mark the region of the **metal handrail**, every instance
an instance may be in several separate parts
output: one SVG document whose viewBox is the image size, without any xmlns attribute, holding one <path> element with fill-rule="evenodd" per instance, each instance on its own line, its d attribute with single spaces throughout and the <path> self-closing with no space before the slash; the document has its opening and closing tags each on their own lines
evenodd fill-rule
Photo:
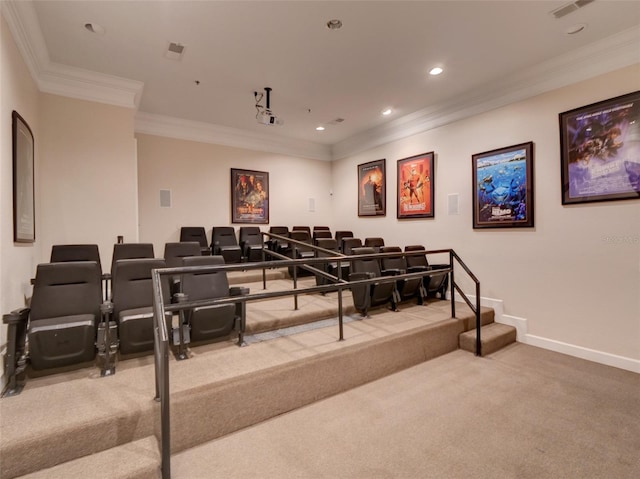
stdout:
<svg viewBox="0 0 640 479">
<path fill-rule="evenodd" d="M 476 354 L 481 355 L 479 344 L 480 330 L 479 282 L 475 276 L 452 249 L 425 250 L 357 255 L 346 255 L 312 245 L 308 243 L 299 243 L 333 255 L 328 257 L 293 259 L 280 255 L 287 259 L 251 263 L 180 267 L 155 269 L 152 274 L 154 323 L 154 344 L 156 387 L 156 400 L 160 401 L 161 427 L 161 471 L 163 479 L 171 479 L 171 471 L 169 360 L 169 327 L 165 313 L 202 306 L 253 301 L 295 295 L 339 291 L 339 314 L 340 340 L 343 340 L 342 291 L 353 286 L 380 283 L 395 282 L 400 279 L 409 279 L 446 273 L 451 275 L 452 290 L 457 290 L 476 314 L 477 340 Z M 246 294 L 233 297 L 165 304 L 161 284 L 161 276 L 185 274 L 197 272 L 230 271 L 263 269 L 263 278 L 265 269 L 288 266 L 301 267 L 312 270 L 335 282 L 330 284 L 280 291 Z M 449 267 L 445 268 L 351 281 L 346 281 L 340 277 L 340 262 L 375 258 L 437 254 L 448 253 L 450 256 Z M 458 262 L 476 283 L 476 307 L 473 306 L 454 280 L 453 259 Z M 338 260 L 338 276 L 332 275 L 309 265 L 311 264 L 332 262 Z M 451 298 L 452 308 L 452 317 L 455 317 L 455 294 Z M 291 242 L 298 242 L 290 238 L 279 237 Z M 271 234 L 274 238 L 279 235 Z"/>
<path fill-rule="evenodd" d="M 481 332 L 481 318 L 480 295 L 480 282 L 476 277 L 452 248 L 450 251 L 450 266 L 451 272 L 452 294 L 451 303 L 452 315 L 455 319 L 455 291 L 458 292 L 466 303 L 475 314 L 476 322 L 476 342 L 475 355 L 481 357 L 482 355 Z M 476 303 L 474 306 L 467 296 L 458 285 L 455 281 L 454 274 L 453 262 L 454 258 L 458 263 L 475 283 L 475 295 Z"/>
</svg>

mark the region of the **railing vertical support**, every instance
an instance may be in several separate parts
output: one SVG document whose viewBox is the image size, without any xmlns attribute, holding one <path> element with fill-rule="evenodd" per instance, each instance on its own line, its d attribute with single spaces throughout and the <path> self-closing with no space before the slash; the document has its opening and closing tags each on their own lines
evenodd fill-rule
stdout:
<svg viewBox="0 0 640 479">
<path fill-rule="evenodd" d="M 266 284 L 266 269 L 264 266 L 262 269 L 262 273 L 263 289 L 265 290 L 267 289 Z M 266 258 L 265 259 L 264 240 L 263 243 L 263 248 L 261 252 L 261 259 L 263 263 L 265 262 Z"/>
<path fill-rule="evenodd" d="M 455 318 L 455 291 L 454 268 L 454 262 L 453 264 L 454 254 L 452 249 L 449 253 L 450 259 L 450 266 L 451 272 L 450 271 L 451 296 L 451 314 L 452 318 Z"/>
<path fill-rule="evenodd" d="M 169 358 L 168 348 L 166 344 L 162 348 L 162 368 L 165 372 L 165 380 L 163 381 L 161 395 L 161 443 L 161 465 L 162 479 L 171 479 L 171 452 L 170 429 L 170 417 L 169 384 L 168 378 Z"/>
<path fill-rule="evenodd" d="M 342 296 L 343 292 L 343 288 L 338 288 L 338 308 L 339 330 L 339 341 L 344 341 L 343 315 L 343 298 Z M 337 271 L 338 282 L 341 282 L 342 278 L 342 269 L 340 260 L 338 259 L 337 263 L 337 267 L 338 273 Z"/>
<path fill-rule="evenodd" d="M 154 338 L 154 349 L 156 376 L 156 400 L 160 400 L 161 439 L 160 437 L 161 457 L 161 471 L 162 479 L 171 479 L 171 463 L 170 409 L 169 362 L 169 348 L 168 327 L 165 316 L 164 299 L 162 293 L 160 273 L 156 270 L 152 270 L 153 282 Z"/>
<path fill-rule="evenodd" d="M 297 273 L 298 269 L 297 265 L 294 265 L 293 270 L 293 277 L 294 289 L 297 289 Z M 298 255 L 298 250 L 296 245 L 294 245 L 292 250 L 293 254 L 293 259 L 297 259 Z M 294 310 L 298 310 L 298 294 L 294 294 Z"/>
<path fill-rule="evenodd" d="M 481 331 L 481 320 L 480 297 L 480 284 L 476 282 L 476 356 L 482 357 Z"/>
</svg>

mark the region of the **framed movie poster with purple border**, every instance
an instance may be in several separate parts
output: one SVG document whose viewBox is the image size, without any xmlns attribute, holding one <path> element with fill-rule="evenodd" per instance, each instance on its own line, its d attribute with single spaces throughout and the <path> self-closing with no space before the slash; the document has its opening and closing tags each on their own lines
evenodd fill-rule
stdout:
<svg viewBox="0 0 640 479">
<path fill-rule="evenodd" d="M 382 159 L 358 165 L 358 216 L 386 216 L 386 184 L 385 159 Z"/>
<path fill-rule="evenodd" d="M 269 224 L 269 174 L 265 172 L 250 170 L 237 169 L 231 168 L 231 189 L 232 223 Z"/>
<path fill-rule="evenodd" d="M 472 155 L 473 195 L 473 228 L 534 227 L 533 182 L 533 142 L 528 142 Z"/>
<path fill-rule="evenodd" d="M 561 155 L 562 205 L 571 204 L 640 198 L 640 91 L 631 93 L 568 111 L 559 114 Z"/>
<path fill-rule="evenodd" d="M 430 152 L 399 160 L 397 163 L 397 219 L 415 218 L 425 218 L 434 217 L 434 152 Z"/>
</svg>

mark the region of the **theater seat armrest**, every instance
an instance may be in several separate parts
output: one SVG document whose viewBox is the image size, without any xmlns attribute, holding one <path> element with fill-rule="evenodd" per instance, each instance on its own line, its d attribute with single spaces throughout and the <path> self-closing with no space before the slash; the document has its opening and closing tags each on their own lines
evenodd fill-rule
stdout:
<svg viewBox="0 0 640 479">
<path fill-rule="evenodd" d="M 430 267 L 422 266 L 411 266 L 413 267 L 409 267 L 407 272 L 409 273 L 413 273 L 426 271 L 430 270 Z"/>
<path fill-rule="evenodd" d="M 238 296 L 245 295 L 250 293 L 250 288 L 246 287 L 230 287 L 229 290 L 229 295 L 232 296 Z"/>
<path fill-rule="evenodd" d="M 446 269 L 447 269 L 451 266 L 448 264 L 433 264 L 431 265 L 430 266 L 431 270 Z"/>
<path fill-rule="evenodd" d="M 370 279 L 374 277 L 374 274 L 369 272 L 363 272 L 361 273 L 353 273 L 349 274 L 349 281 L 356 281 Z"/>
<path fill-rule="evenodd" d="M 102 280 L 111 280 L 111 274 L 109 273 L 103 273 L 102 276 Z"/>
<path fill-rule="evenodd" d="M 3 315 L 2 319 L 3 323 L 8 325 L 13 324 L 18 324 L 22 322 L 26 322 L 28 319 L 30 311 L 30 308 L 27 307 L 23 308 L 17 309 L 9 313 Z"/>
<path fill-rule="evenodd" d="M 382 276 L 394 276 L 399 275 L 405 273 L 400 269 L 385 269 L 387 270 L 382 270 L 381 273 Z"/>
</svg>

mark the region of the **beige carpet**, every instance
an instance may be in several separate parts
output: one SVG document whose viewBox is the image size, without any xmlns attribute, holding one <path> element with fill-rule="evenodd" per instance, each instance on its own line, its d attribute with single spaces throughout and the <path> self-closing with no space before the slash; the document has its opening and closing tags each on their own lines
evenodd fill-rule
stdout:
<svg viewBox="0 0 640 479">
<path fill-rule="evenodd" d="M 520 344 L 514 344 L 483 359 L 459 350 L 387 377 L 176 455 L 173 459 L 173 479 L 244 478 L 311 479 L 436 478 L 440 479 L 485 478 L 553 479 L 570 478 L 637 479 L 640 475 L 640 375 Z"/>
</svg>

